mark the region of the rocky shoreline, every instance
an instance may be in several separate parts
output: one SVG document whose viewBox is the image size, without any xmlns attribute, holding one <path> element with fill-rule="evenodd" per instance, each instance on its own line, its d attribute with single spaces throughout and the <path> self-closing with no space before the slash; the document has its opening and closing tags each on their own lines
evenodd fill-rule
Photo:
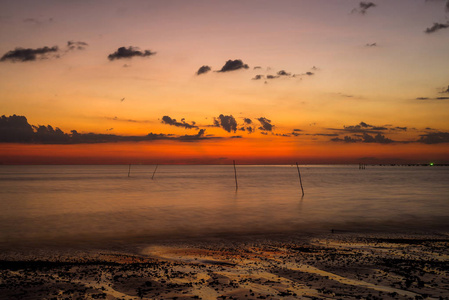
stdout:
<svg viewBox="0 0 449 300">
<path fill-rule="evenodd" d="M 281 299 L 449 299 L 449 235 L 444 234 L 432 235 L 384 235 L 367 235 L 343 233 L 335 233 L 324 236 L 303 238 L 262 239 L 230 241 L 224 240 L 185 242 L 167 242 L 141 246 L 135 251 L 41 251 L 37 254 L 5 252 L 0 256 L 0 298 L 5 299 Z"/>
</svg>

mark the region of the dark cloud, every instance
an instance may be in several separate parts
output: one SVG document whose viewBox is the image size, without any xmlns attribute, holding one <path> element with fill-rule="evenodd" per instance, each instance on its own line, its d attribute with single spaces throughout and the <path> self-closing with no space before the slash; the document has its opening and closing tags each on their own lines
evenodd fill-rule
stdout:
<svg viewBox="0 0 449 300">
<path fill-rule="evenodd" d="M 361 121 L 358 125 L 345 126 L 341 129 L 328 128 L 328 130 L 339 131 L 343 133 L 349 133 L 353 136 L 347 136 L 343 139 L 338 137 L 330 140 L 333 141 L 351 143 L 357 142 L 370 143 L 380 143 L 384 144 L 391 143 L 407 143 L 403 141 L 395 141 L 388 138 L 383 134 L 388 132 L 407 131 L 409 127 L 402 127 L 398 126 L 394 127 L 390 124 L 382 126 L 375 126 Z M 326 135 L 324 134 L 318 134 L 321 135 Z"/>
<path fill-rule="evenodd" d="M 418 142 L 428 144 L 434 144 L 445 143 L 449 143 L 449 132 L 433 132 L 431 133 L 420 135 Z"/>
<path fill-rule="evenodd" d="M 252 124 L 253 123 L 251 119 L 249 118 L 244 118 L 244 123 L 247 124 Z"/>
<path fill-rule="evenodd" d="M 203 140 L 214 138 L 219 138 L 217 137 L 209 137 L 205 136 L 205 129 L 200 129 L 196 135 L 188 135 L 180 136 L 178 139 L 178 140 L 188 142 Z"/>
<path fill-rule="evenodd" d="M 266 78 L 268 79 L 272 79 L 279 78 L 279 76 L 269 75 L 267 75 Z"/>
<path fill-rule="evenodd" d="M 312 72 L 306 72 L 305 74 L 309 76 L 311 76 L 315 74 Z"/>
<path fill-rule="evenodd" d="M 198 126 L 195 125 L 195 122 L 192 122 L 192 124 L 187 123 L 186 124 L 185 119 L 181 119 L 181 122 L 177 122 L 176 119 L 172 119 L 171 117 L 167 116 L 163 116 L 162 118 L 162 122 L 163 124 L 167 124 L 172 126 L 181 127 L 188 129 L 198 129 Z"/>
<path fill-rule="evenodd" d="M 291 76 L 291 73 L 289 73 L 284 70 L 280 70 L 278 73 L 277 71 L 277 75 L 282 76 Z"/>
<path fill-rule="evenodd" d="M 387 129 L 383 127 L 379 127 L 368 124 L 364 122 L 360 122 L 359 124 L 355 125 L 348 126 L 344 126 L 343 129 L 335 129 L 337 130 L 354 133 L 378 133 L 379 130 L 385 130 Z M 382 128 L 376 130 L 375 128 Z"/>
<path fill-rule="evenodd" d="M 58 46 L 50 47 L 45 46 L 45 47 L 33 49 L 31 48 L 17 48 L 6 53 L 1 57 L 0 61 L 6 61 L 8 60 L 14 62 L 19 62 L 34 61 L 37 59 L 44 59 L 48 58 L 48 54 L 56 54 L 59 50 Z"/>
<path fill-rule="evenodd" d="M 257 69 L 261 69 L 261 66 L 256 66 L 252 69 L 256 70 Z"/>
<path fill-rule="evenodd" d="M 293 129 L 294 132 L 300 132 L 304 130 L 298 129 Z"/>
<path fill-rule="evenodd" d="M 444 24 L 442 23 L 434 23 L 431 27 L 427 28 L 424 32 L 428 34 L 433 33 L 439 30 L 444 29 L 449 27 L 449 23 Z"/>
<path fill-rule="evenodd" d="M 387 144 L 396 142 L 392 140 L 379 133 L 377 135 L 373 136 L 366 133 L 362 133 L 364 134 L 361 136 L 353 136 L 355 137 L 346 136 L 342 139 L 337 137 L 330 140 L 335 142 L 356 143 L 360 142 L 365 143 L 372 143 Z"/>
<path fill-rule="evenodd" d="M 255 75 L 254 79 L 253 77 L 252 80 L 259 80 L 264 79 L 264 75 L 258 74 L 259 75 Z"/>
<path fill-rule="evenodd" d="M 210 71 L 211 71 L 211 67 L 206 65 L 202 65 L 204 66 L 200 67 L 196 73 L 198 75 L 204 74 Z"/>
<path fill-rule="evenodd" d="M 38 126 L 33 126 L 33 127 L 35 131 L 35 140 L 45 144 L 57 144 L 61 143 L 64 144 L 69 143 L 71 137 L 58 128 L 53 129 L 53 127 L 49 125 L 45 126 L 40 125 Z"/>
<path fill-rule="evenodd" d="M 9 117 L 3 115 L 0 119 L 0 142 L 9 142 L 13 143 L 16 142 L 20 143 L 25 142 L 31 142 L 34 135 L 34 131 L 32 127 L 24 116 L 18 116 L 14 115 Z"/>
<path fill-rule="evenodd" d="M 377 45 L 377 43 L 368 43 L 364 46 L 369 47 L 376 47 Z"/>
<path fill-rule="evenodd" d="M 129 58 L 136 57 L 144 57 L 151 56 L 156 54 L 156 52 L 152 52 L 151 50 L 146 50 L 142 51 L 138 50 L 138 48 L 130 46 L 131 47 L 125 48 L 127 47 L 122 47 L 118 48 L 115 52 L 107 56 L 110 61 L 117 59 Z"/>
<path fill-rule="evenodd" d="M 268 119 L 264 117 L 261 117 L 257 119 L 260 123 L 262 125 L 258 128 L 261 130 L 266 131 L 272 131 L 274 126 L 274 125 L 271 124 L 271 120 Z"/>
<path fill-rule="evenodd" d="M 443 91 L 441 93 L 449 93 L 449 86 L 447 87 L 447 89 L 443 89 Z M 448 0 L 449 1 L 449 0 Z M 449 2 L 448 3 L 449 3 Z"/>
<path fill-rule="evenodd" d="M 196 141 L 211 139 L 218 139 L 222 137 L 205 136 L 205 129 L 199 130 L 197 134 L 193 135 L 176 136 L 171 134 L 156 134 L 152 133 L 142 136 L 124 136 L 112 134 L 80 133 L 73 129 L 70 133 L 64 133 L 61 129 L 53 127 L 49 125 L 45 126 L 41 125 L 37 126 L 31 125 L 27 121 L 26 117 L 13 115 L 8 117 L 4 116 L 0 117 L 0 143 L 24 143 L 47 144 L 75 144 L 98 143 L 133 142 L 161 140 Z"/>
<path fill-rule="evenodd" d="M 366 133 L 364 133 L 363 136 L 363 142 L 366 143 L 377 143 L 386 144 L 394 142 L 394 141 L 388 138 L 387 138 L 379 133 L 375 136 L 372 136 Z"/>
<path fill-rule="evenodd" d="M 448 12 L 449 12 L 449 0 L 447 0 L 445 6 L 445 11 Z"/>
<path fill-rule="evenodd" d="M 214 118 L 214 126 L 223 128 L 225 131 L 229 132 L 234 131 L 232 132 L 236 132 L 237 128 L 237 123 L 235 119 L 232 115 L 227 116 L 227 115 L 219 114 L 221 115 L 217 118 Z"/>
<path fill-rule="evenodd" d="M 238 60 L 228 60 L 222 68 L 217 72 L 225 72 L 237 70 L 242 69 L 247 69 L 249 68 L 248 65 L 243 63 L 242 60 L 236 59 Z"/>
<path fill-rule="evenodd" d="M 356 13 L 357 12 L 361 14 L 366 14 L 367 10 L 373 7 L 376 7 L 376 4 L 372 2 L 360 2 L 358 8 L 354 8 L 352 11 L 352 13 Z"/>
<path fill-rule="evenodd" d="M 338 137 L 332 139 L 329 141 L 337 142 L 354 143 L 358 142 L 361 140 L 359 139 L 355 139 L 348 136 L 345 136 L 344 139 L 342 139 Z"/>
<path fill-rule="evenodd" d="M 88 45 L 87 43 L 80 41 L 68 41 L 67 44 L 67 48 L 68 46 L 69 50 L 84 50 Z"/>
</svg>

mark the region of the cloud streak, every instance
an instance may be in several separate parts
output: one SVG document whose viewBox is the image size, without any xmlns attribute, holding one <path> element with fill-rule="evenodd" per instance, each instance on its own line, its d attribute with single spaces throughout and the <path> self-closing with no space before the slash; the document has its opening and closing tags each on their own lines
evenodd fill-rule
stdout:
<svg viewBox="0 0 449 300">
<path fill-rule="evenodd" d="M 185 119 L 181 119 L 181 122 L 176 121 L 176 119 L 172 119 L 171 117 L 167 116 L 163 116 L 162 119 L 162 123 L 165 124 L 178 127 L 182 127 L 188 129 L 198 129 L 198 126 L 195 125 L 195 122 L 192 122 L 192 124 L 187 123 L 186 124 Z"/>
<path fill-rule="evenodd" d="M 439 30 L 449 28 L 449 23 L 435 23 L 430 27 L 426 28 L 425 33 L 430 34 L 439 31 Z"/>
<path fill-rule="evenodd" d="M 35 61 L 39 59 L 47 59 L 49 54 L 56 54 L 59 50 L 58 46 L 48 47 L 46 46 L 41 48 L 16 48 L 6 53 L 1 57 L 0 61 L 5 62 L 3 61 L 22 62 Z"/>
<path fill-rule="evenodd" d="M 124 47 L 119 48 L 114 52 L 108 55 L 108 59 L 111 61 L 121 59 L 129 59 L 135 57 L 146 57 L 151 56 L 156 54 L 156 52 L 152 52 L 151 50 L 146 50 L 140 51 L 137 47 L 129 46 L 128 48 Z"/>
</svg>

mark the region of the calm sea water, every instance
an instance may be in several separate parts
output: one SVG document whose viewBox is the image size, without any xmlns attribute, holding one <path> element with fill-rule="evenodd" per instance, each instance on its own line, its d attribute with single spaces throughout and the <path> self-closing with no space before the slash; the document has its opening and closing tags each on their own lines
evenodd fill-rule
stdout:
<svg viewBox="0 0 449 300">
<path fill-rule="evenodd" d="M 328 232 L 332 229 L 351 231 L 387 231 L 396 232 L 419 231 L 449 231 L 449 167 L 391 167 L 369 166 L 363 171 L 354 165 L 340 166 L 300 166 L 305 193 L 302 198 L 296 166 L 237 166 L 239 190 L 235 190 L 234 171 L 233 166 L 182 166 L 160 165 L 153 180 L 151 179 L 155 166 L 148 165 L 132 166 L 129 178 L 127 166 L 116 165 L 112 166 L 0 166 L 0 247 L 7 248 L 19 244 L 69 243 L 150 241 L 168 238 L 191 237 L 203 237 L 227 235 Z"/>
</svg>

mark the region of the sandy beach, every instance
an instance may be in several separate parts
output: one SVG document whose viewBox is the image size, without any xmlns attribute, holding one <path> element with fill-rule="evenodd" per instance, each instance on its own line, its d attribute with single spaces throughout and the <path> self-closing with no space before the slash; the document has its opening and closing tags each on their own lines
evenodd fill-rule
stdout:
<svg viewBox="0 0 449 300">
<path fill-rule="evenodd" d="M 188 241 L 166 241 L 120 250 L 76 250 L 58 249 L 3 251 L 0 264 L 0 294 L 2 299 L 281 299 L 449 299 L 449 235 L 445 234 L 368 234 L 354 234 L 335 231 L 329 234 L 311 237 L 261 237 Z"/>
</svg>

